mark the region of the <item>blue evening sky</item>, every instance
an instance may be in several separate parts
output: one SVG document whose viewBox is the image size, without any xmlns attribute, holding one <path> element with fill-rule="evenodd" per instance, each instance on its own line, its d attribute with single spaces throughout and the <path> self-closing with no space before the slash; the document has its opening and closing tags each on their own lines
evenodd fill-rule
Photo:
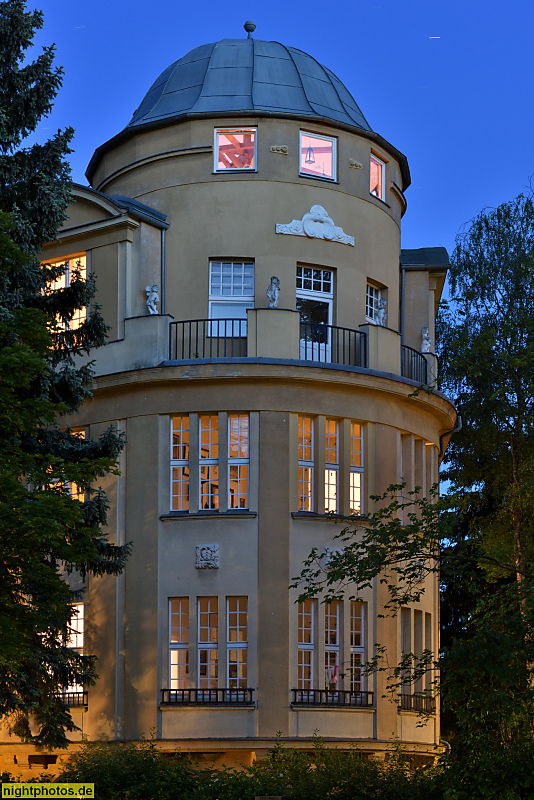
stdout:
<svg viewBox="0 0 534 800">
<path fill-rule="evenodd" d="M 534 171 L 534 65 L 532 37 L 534 18 L 533 0 L 403 0 L 375 0 L 329 3 L 319 0 L 233 3 L 211 0 L 84 0 L 36 0 L 35 6 L 45 13 L 45 27 L 36 37 L 36 45 L 57 44 L 56 63 L 65 69 L 64 83 L 51 114 L 39 127 L 39 139 L 68 124 L 76 129 L 72 159 L 74 181 L 87 185 L 84 172 L 95 149 L 125 127 L 153 80 L 169 65 L 198 44 L 247 36 L 242 26 L 248 18 L 257 24 L 254 38 L 278 41 L 306 51 L 338 75 L 356 99 L 372 128 L 407 155 L 413 182 L 407 191 L 408 209 L 403 221 L 403 247 L 444 246 L 451 252 L 456 234 L 480 209 L 512 199 L 527 186 Z"/>
</svg>

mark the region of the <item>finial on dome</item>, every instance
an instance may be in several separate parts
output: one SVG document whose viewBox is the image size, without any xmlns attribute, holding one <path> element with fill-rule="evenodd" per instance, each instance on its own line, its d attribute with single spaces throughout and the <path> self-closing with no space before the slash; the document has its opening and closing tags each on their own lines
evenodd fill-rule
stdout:
<svg viewBox="0 0 534 800">
<path fill-rule="evenodd" d="M 252 38 L 252 34 L 255 30 L 256 29 L 256 25 L 253 21 L 249 20 L 245 22 L 244 27 L 245 31 L 249 34 L 247 38 L 251 39 Z"/>
</svg>

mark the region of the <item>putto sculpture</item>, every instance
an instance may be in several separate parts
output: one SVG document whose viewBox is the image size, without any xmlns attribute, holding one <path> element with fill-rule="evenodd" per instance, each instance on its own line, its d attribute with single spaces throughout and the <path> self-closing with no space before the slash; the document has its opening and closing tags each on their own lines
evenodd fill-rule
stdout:
<svg viewBox="0 0 534 800">
<path fill-rule="evenodd" d="M 277 308 L 278 306 L 280 291 L 280 279 L 274 275 L 271 279 L 271 283 L 267 289 L 266 294 L 269 300 L 269 308 Z"/>
<path fill-rule="evenodd" d="M 429 328 L 430 327 L 426 326 L 421 329 L 422 342 L 421 347 L 421 353 L 431 353 L 432 343 L 429 334 Z"/>
<path fill-rule="evenodd" d="M 376 321 L 378 325 L 382 326 L 387 327 L 387 300 L 382 298 L 378 300 L 376 317 Z"/>
<path fill-rule="evenodd" d="M 159 285 L 153 285 L 151 286 L 146 286 L 145 290 L 147 295 L 146 303 L 149 314 L 158 314 L 158 310 L 157 306 L 159 303 Z"/>
</svg>

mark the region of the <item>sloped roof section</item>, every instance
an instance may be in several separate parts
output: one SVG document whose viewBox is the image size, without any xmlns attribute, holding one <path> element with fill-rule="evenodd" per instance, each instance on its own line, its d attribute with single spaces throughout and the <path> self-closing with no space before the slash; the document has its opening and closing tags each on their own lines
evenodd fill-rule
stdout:
<svg viewBox="0 0 534 800">
<path fill-rule="evenodd" d="M 161 74 L 150 88 L 125 130 L 167 123 L 182 117 L 237 112 L 255 112 L 325 119 L 352 126 L 368 131 L 372 130 L 351 94 L 339 79 L 311 56 L 297 49 L 274 42 L 251 39 L 227 39 L 197 47 L 172 64 Z"/>
</svg>

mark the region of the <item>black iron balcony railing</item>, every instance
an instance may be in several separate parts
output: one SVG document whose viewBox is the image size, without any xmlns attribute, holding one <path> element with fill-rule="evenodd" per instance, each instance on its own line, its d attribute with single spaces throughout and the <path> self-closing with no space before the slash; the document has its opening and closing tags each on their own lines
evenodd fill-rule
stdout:
<svg viewBox="0 0 534 800">
<path fill-rule="evenodd" d="M 247 357 L 247 320 L 241 319 L 200 319 L 174 322 L 170 323 L 170 360 L 185 360 L 199 358 L 204 359 L 228 357 Z"/>
<path fill-rule="evenodd" d="M 223 705 L 238 705 L 247 706 L 254 705 L 254 701 L 253 697 L 254 689 L 247 688 L 243 689 L 231 688 L 205 689 L 193 688 L 176 690 L 166 689 L 161 689 L 161 701 L 162 705 L 198 705 L 203 706 L 208 705 L 212 706 Z"/>
<path fill-rule="evenodd" d="M 428 713 L 435 713 L 435 698 L 427 695 L 419 694 L 408 694 L 403 693 L 399 695 L 399 709 L 402 710 L 412 711 Z"/>
<path fill-rule="evenodd" d="M 59 697 L 64 705 L 70 708 L 79 707 L 83 707 L 87 708 L 88 704 L 88 691 L 65 691 L 59 693 Z"/>
<path fill-rule="evenodd" d="M 357 331 L 350 329 L 331 325 L 307 322 L 300 322 L 300 359 L 311 361 L 366 368 L 367 364 L 367 337 L 365 332 Z"/>
<path fill-rule="evenodd" d="M 329 706 L 362 707 L 373 707 L 374 703 L 374 699 L 373 692 L 361 691 L 325 690 L 316 690 L 314 689 L 306 690 L 292 689 L 293 696 L 292 705 L 313 706 Z"/>
<path fill-rule="evenodd" d="M 423 354 L 412 348 L 405 345 L 401 345 L 401 376 L 415 381 L 421 384 L 427 385 L 427 362 Z"/>
</svg>

